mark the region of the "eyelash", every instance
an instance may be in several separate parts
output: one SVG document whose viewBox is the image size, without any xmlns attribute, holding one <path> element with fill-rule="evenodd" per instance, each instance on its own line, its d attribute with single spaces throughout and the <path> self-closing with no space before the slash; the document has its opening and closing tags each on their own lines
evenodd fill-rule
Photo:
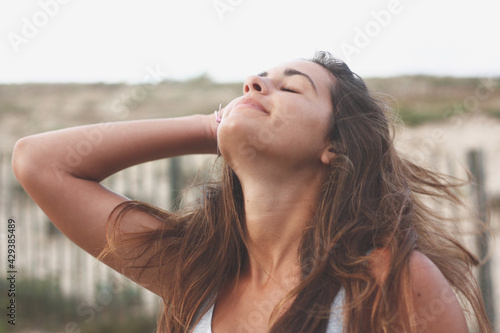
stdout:
<svg viewBox="0 0 500 333">
<path fill-rule="evenodd" d="M 284 87 L 282 87 L 281 90 L 287 92 L 294 93 L 298 93 L 297 91 Z"/>
</svg>

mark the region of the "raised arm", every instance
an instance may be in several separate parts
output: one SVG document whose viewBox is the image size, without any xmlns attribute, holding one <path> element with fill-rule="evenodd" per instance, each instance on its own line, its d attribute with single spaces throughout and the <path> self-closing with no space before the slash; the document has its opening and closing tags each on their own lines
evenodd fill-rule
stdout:
<svg viewBox="0 0 500 333">
<path fill-rule="evenodd" d="M 20 139 L 16 144 L 12 161 L 14 172 L 21 185 L 52 221 L 69 239 L 94 256 L 98 256 L 106 244 L 106 223 L 111 212 L 116 206 L 128 199 L 105 188 L 99 182 L 122 169 L 148 161 L 180 155 L 216 152 L 215 123 L 215 116 L 196 115 L 181 118 L 146 120 L 101 124 L 77 127 L 39 134 Z M 156 228 L 160 222 L 147 214 L 139 213 L 127 214 L 123 231 L 140 231 L 146 228 Z M 149 276 L 142 276 L 140 282 L 134 275 L 129 277 L 156 293 L 158 289 L 148 283 Z M 105 263 L 120 271 L 119 263 L 105 258 Z"/>
</svg>

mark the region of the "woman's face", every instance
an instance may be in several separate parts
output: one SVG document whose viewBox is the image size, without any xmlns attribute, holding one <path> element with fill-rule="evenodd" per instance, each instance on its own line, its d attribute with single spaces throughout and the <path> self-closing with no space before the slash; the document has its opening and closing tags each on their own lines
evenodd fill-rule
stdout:
<svg viewBox="0 0 500 333">
<path fill-rule="evenodd" d="M 328 144 L 327 136 L 332 114 L 332 109 L 330 89 L 334 79 L 328 71 L 318 64 L 307 61 L 296 61 L 286 63 L 270 69 L 256 76 L 251 76 L 246 79 L 243 88 L 243 96 L 235 99 L 224 108 L 221 122 L 218 129 L 218 141 L 220 150 L 225 159 L 233 168 L 240 163 L 252 163 L 262 158 L 270 162 L 284 163 L 292 167 L 302 167 L 307 165 L 321 163 L 321 156 Z"/>
</svg>

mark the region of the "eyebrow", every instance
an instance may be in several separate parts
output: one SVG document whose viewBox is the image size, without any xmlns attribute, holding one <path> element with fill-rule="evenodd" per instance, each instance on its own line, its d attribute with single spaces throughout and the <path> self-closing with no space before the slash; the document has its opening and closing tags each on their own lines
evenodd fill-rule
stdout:
<svg viewBox="0 0 500 333">
<path fill-rule="evenodd" d="M 296 75 L 300 75 L 308 79 L 309 83 L 310 82 L 316 93 L 317 95 L 317 89 L 312 79 L 306 74 L 295 69 L 291 68 L 286 68 L 284 71 L 284 76 L 288 76 L 287 77 Z M 258 74 L 259 77 L 266 77 L 268 76 L 268 72 L 265 72 L 265 71 Z"/>
</svg>

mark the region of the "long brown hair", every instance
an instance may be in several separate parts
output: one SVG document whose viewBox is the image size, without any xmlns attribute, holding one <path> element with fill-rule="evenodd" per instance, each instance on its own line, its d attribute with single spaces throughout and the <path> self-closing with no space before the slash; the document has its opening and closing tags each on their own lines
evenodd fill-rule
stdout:
<svg viewBox="0 0 500 333">
<path fill-rule="evenodd" d="M 419 250 L 434 262 L 473 315 L 480 332 L 491 332 L 480 295 L 470 269 L 480 261 L 450 234 L 444 217 L 439 215 L 425 204 L 426 198 L 449 201 L 456 205 L 460 202 L 455 189 L 457 185 L 444 176 L 416 165 L 396 152 L 393 141 L 394 130 L 389 119 L 390 110 L 370 93 L 362 79 L 352 72 L 346 64 L 325 52 L 318 52 L 309 60 L 322 66 L 334 77 L 331 94 L 333 108 L 330 132 L 331 150 L 336 154 L 322 188 L 315 215 L 304 233 L 298 253 L 302 271 L 300 282 L 273 311 L 269 332 L 326 332 L 331 304 L 341 287 L 345 289 L 344 332 L 389 332 L 398 331 L 417 332 L 422 325 L 412 306 L 409 278 L 409 259 L 412 251 Z M 163 307 L 158 319 L 158 332 L 186 332 L 193 328 L 197 320 L 214 301 L 214 297 L 227 282 L 237 279 L 247 255 L 243 192 L 238 177 L 223 160 L 220 180 L 203 184 L 198 205 L 193 209 L 170 213 L 137 201 L 130 201 L 116 207 L 108 222 L 108 246 L 102 254 L 116 253 L 115 249 L 121 247 L 137 249 L 131 260 L 147 254 L 150 260 L 139 269 L 157 268 L 162 291 Z M 122 217 L 130 210 L 141 210 L 162 220 L 164 228 L 118 239 L 117 229 Z M 383 247 L 388 253 L 388 274 L 382 283 L 377 282 L 367 263 L 369 251 Z"/>
</svg>

